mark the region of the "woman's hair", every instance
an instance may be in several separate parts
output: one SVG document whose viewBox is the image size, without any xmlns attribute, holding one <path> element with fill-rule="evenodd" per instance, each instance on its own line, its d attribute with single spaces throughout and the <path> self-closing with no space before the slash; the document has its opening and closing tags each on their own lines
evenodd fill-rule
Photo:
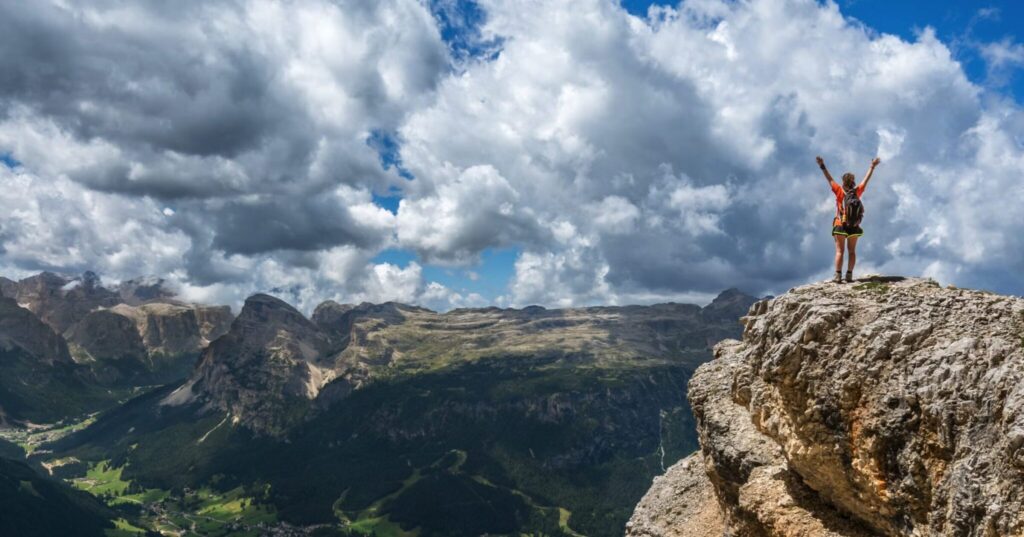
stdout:
<svg viewBox="0 0 1024 537">
<path fill-rule="evenodd" d="M 853 173 L 847 172 L 842 177 L 843 189 L 851 189 L 855 187 L 855 177 Z"/>
</svg>

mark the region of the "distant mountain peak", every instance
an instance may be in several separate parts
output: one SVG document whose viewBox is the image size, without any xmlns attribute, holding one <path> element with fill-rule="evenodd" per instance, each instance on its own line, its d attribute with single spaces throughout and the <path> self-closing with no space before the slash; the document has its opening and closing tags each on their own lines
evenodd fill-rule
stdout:
<svg viewBox="0 0 1024 537">
<path fill-rule="evenodd" d="M 751 306 L 758 301 L 758 298 L 745 293 L 736 288 L 730 288 L 723 291 L 709 304 L 702 309 L 701 313 L 704 318 L 712 320 L 737 319 L 745 315 Z"/>
<path fill-rule="evenodd" d="M 117 285 L 116 290 L 125 303 L 131 305 L 138 305 L 149 301 L 158 300 L 165 300 L 174 298 L 177 294 L 174 290 L 170 289 L 164 279 L 153 276 L 147 276 L 122 281 Z"/>
<path fill-rule="evenodd" d="M 245 317 L 258 314 L 263 311 L 275 311 L 279 310 L 298 313 L 296 309 L 286 302 L 269 294 L 258 293 L 248 296 L 243 303 L 243 306 L 239 313 L 239 317 Z"/>
<path fill-rule="evenodd" d="M 294 410 L 317 396 L 323 386 L 335 378 L 335 372 L 324 362 L 332 348 L 331 338 L 315 324 L 286 302 L 270 295 L 259 293 L 247 298 L 242 309 L 226 334 L 219 338 L 204 350 L 195 371 L 186 385 L 188 393 L 176 393 L 166 404 L 180 404 L 198 397 L 241 419 L 256 432 L 279 434 L 295 419 Z"/>
<path fill-rule="evenodd" d="M 179 380 L 191 373 L 201 349 L 225 332 L 232 319 L 230 307 L 187 304 L 171 299 L 161 279 L 139 279 L 122 282 L 114 290 L 106 288 L 96 273 L 88 271 L 75 278 L 46 271 L 17 281 L 0 278 L 0 289 L 5 297 L 0 304 L 0 354 L 9 351 L 0 360 L 0 411 L 23 418 L 30 416 L 59 419 L 112 404 L 124 395 L 118 390 L 156 385 Z M 67 393 L 61 404 L 54 402 L 52 394 L 68 390 L 77 385 L 78 393 Z"/>
<path fill-rule="evenodd" d="M 735 287 L 731 287 L 724 290 L 718 294 L 714 301 L 727 300 L 742 296 L 750 296 L 742 291 Z"/>
<path fill-rule="evenodd" d="M 240 323 L 263 323 L 279 325 L 297 325 L 309 330 L 316 330 L 315 325 L 300 312 L 282 299 L 266 294 L 259 293 L 251 296 L 246 299 L 236 321 Z"/>
</svg>

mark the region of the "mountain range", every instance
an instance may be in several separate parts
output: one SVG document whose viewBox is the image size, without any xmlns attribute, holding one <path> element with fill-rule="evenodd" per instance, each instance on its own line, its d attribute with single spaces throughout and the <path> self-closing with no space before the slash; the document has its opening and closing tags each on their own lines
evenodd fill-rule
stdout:
<svg viewBox="0 0 1024 537">
<path fill-rule="evenodd" d="M 681 304 L 563 309 L 463 309 L 439 313 L 408 304 L 320 304 L 309 318 L 280 299 L 262 293 L 249 297 L 235 318 L 227 307 L 181 303 L 158 279 L 134 280 L 107 289 L 91 272 L 74 278 L 45 273 L 19 281 L 0 280 L 0 400 L 6 437 L 16 443 L 36 470 L 102 497 L 109 511 L 106 533 L 136 530 L 207 535 L 282 534 L 447 536 L 492 534 L 621 535 L 627 518 L 655 475 L 698 447 L 695 427 L 685 396 L 687 381 L 718 341 L 740 334 L 738 320 L 756 300 L 736 290 L 725 291 L 706 307 Z"/>
<path fill-rule="evenodd" d="M 0 423 L 50 423 L 107 408 L 147 387 L 179 380 L 189 374 L 201 349 L 226 331 L 232 319 L 229 307 L 188 304 L 175 300 L 160 282 L 128 281 L 113 289 L 104 288 L 95 274 L 90 272 L 71 278 L 45 272 L 19 281 L 0 279 Z"/>
</svg>

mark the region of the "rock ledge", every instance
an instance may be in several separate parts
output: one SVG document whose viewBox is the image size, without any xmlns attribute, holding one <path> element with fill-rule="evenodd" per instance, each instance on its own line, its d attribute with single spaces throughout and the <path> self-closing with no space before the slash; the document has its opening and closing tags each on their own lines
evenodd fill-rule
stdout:
<svg viewBox="0 0 1024 537">
<path fill-rule="evenodd" d="M 1024 534 L 1024 323 L 1024 299 L 938 286 L 933 280 L 874 277 L 851 285 L 811 284 L 753 306 L 745 318 L 743 342 L 725 341 L 716 348 L 716 359 L 700 368 L 690 382 L 689 396 L 699 428 L 702 451 L 683 468 L 677 464 L 658 480 L 636 510 L 626 534 L 636 536 L 706 535 L 701 528 L 687 529 L 677 513 L 693 505 L 692 493 L 667 493 L 665 483 L 688 479 L 694 467 L 703 467 L 722 518 L 716 535 L 745 536 L 1003 536 Z"/>
</svg>

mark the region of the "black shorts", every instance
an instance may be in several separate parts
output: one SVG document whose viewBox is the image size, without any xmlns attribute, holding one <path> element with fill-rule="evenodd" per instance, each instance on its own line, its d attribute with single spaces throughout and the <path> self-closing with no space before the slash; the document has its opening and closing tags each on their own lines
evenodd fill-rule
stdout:
<svg viewBox="0 0 1024 537">
<path fill-rule="evenodd" d="M 863 235 L 863 229 L 859 226 L 849 226 L 837 225 L 832 228 L 832 236 L 859 237 Z"/>
</svg>

